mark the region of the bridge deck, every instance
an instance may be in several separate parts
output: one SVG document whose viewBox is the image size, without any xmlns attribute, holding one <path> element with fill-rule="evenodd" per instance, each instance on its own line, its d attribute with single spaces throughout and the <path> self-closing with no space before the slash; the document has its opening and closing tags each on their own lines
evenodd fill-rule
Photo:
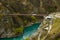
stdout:
<svg viewBox="0 0 60 40">
<path fill-rule="evenodd" d="M 1 15 L 5 15 L 14 16 L 18 15 L 17 16 L 21 15 L 22 16 L 46 16 L 48 14 L 0 14 Z"/>
</svg>

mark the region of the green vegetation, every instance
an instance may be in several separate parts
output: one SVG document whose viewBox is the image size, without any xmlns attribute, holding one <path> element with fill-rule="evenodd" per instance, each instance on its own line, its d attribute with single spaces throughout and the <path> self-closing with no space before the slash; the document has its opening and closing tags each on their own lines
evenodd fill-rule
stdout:
<svg viewBox="0 0 60 40">
<path fill-rule="evenodd" d="M 1 14 L 0 17 L 0 19 L 4 16 Z"/>
<path fill-rule="evenodd" d="M 23 33 L 24 28 L 23 27 L 19 27 L 14 30 L 15 34 L 19 34 Z"/>
<path fill-rule="evenodd" d="M 56 36 L 60 36 L 57 34 L 60 34 L 60 18 L 57 18 L 53 20 L 52 28 L 46 39 L 47 40 L 60 40 L 60 38 Z"/>
<path fill-rule="evenodd" d="M 50 33 L 55 33 L 53 32 L 58 33 L 60 32 L 60 18 L 57 18 L 53 20 L 53 25 L 52 29 Z"/>
<path fill-rule="evenodd" d="M 37 18 L 35 16 L 31 16 L 31 18 L 35 23 L 37 20 Z"/>
<path fill-rule="evenodd" d="M 46 10 L 50 13 L 51 12 L 55 12 L 57 10 L 57 6 L 48 6 Z"/>
<path fill-rule="evenodd" d="M 60 38 L 55 38 L 55 40 L 60 40 Z"/>
<path fill-rule="evenodd" d="M 25 40 L 29 40 L 28 36 Z"/>
</svg>

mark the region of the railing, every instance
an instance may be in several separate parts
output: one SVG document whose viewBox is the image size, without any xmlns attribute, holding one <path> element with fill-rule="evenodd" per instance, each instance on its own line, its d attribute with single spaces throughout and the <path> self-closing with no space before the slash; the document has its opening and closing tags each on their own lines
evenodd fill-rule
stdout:
<svg viewBox="0 0 60 40">
<path fill-rule="evenodd" d="M 46 14 L 0 14 L 1 15 L 8 15 L 12 16 L 16 15 L 27 16 L 46 16 Z"/>
</svg>

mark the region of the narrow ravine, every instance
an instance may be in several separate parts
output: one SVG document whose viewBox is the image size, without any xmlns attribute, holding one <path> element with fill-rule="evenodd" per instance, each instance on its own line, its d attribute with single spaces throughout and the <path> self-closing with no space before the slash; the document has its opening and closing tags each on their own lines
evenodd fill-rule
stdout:
<svg viewBox="0 0 60 40">
<path fill-rule="evenodd" d="M 40 24 L 41 23 L 34 23 L 36 24 L 32 24 L 31 26 L 25 28 L 24 31 L 23 35 L 18 36 L 14 38 L 0 38 L 0 40 L 22 40 L 26 39 L 26 38 L 31 36 L 38 28 Z"/>
</svg>

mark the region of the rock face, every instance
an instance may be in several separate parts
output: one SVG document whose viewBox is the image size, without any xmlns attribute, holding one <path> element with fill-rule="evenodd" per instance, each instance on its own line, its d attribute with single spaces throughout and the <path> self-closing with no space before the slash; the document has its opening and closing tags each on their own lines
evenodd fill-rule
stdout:
<svg viewBox="0 0 60 40">
<path fill-rule="evenodd" d="M 41 25 L 41 28 L 39 28 L 36 36 L 32 36 L 31 39 L 32 40 L 38 40 L 36 39 L 41 40 L 60 40 L 60 15 L 59 17 L 60 13 L 60 12 L 55 12 L 48 15 L 49 16 L 53 16 L 51 17 L 53 18 L 49 17 L 46 16 Z M 47 28 L 49 29 L 46 29 Z M 40 36 L 39 37 L 39 35 L 40 35 Z"/>
<path fill-rule="evenodd" d="M 41 40 L 60 40 L 60 37 L 57 35 L 60 35 L 60 17 L 57 17 L 59 13 L 60 16 L 60 12 L 57 12 L 49 14 L 53 16 L 52 21 L 51 27 L 52 25 L 50 32 L 49 30 L 46 30 L 44 28 L 47 27 L 50 27 L 48 26 L 47 26 L 47 22 L 50 22 L 48 20 L 44 20 L 47 21 L 45 22 L 46 24 L 41 27 L 43 27 L 44 31 L 45 30 L 45 33 L 43 30 L 43 32 L 41 36 Z M 46 31 L 48 31 L 47 33 Z M 57 16 L 56 17 L 56 15 L 57 15 Z M 43 24 L 44 24 L 44 23 L 43 22 Z M 44 34 L 45 34 L 45 35 L 44 36 Z"/>
<path fill-rule="evenodd" d="M 43 14 L 45 15 L 45 14 L 47 15 L 53 12 L 60 11 L 60 8 L 59 7 L 60 7 L 59 3 L 57 3 L 59 0 L 58 1 L 55 1 L 55 0 L 0 0 L 0 28 L 1 28 L 1 31 L 0 31 L 0 37 L 4 38 L 3 37 L 9 37 L 9 36 L 12 37 L 12 36 L 10 36 L 10 35 L 13 35 L 14 34 L 14 35 L 23 34 L 23 31 L 25 26 L 29 25 L 36 22 L 42 22 L 44 18 L 43 16 L 28 16 L 28 14 L 38 14 L 38 15 Z M 16 15 L 16 14 L 23 14 L 23 16 L 22 15 Z M 11 15 L 11 14 L 14 14 L 14 15 Z M 27 14 L 27 16 L 25 14 Z M 8 34 L 8 35 L 7 35 Z M 10 35 L 9 34 L 10 34 Z"/>
</svg>

